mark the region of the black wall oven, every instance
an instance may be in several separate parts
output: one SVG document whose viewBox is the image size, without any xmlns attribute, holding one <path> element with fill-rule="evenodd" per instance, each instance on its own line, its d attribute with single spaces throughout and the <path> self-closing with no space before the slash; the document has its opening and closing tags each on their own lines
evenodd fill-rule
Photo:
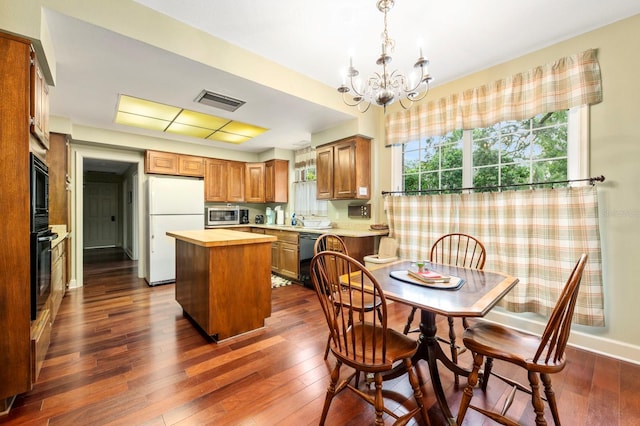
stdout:
<svg viewBox="0 0 640 426">
<path fill-rule="evenodd" d="M 39 311 L 43 309 L 51 290 L 51 243 L 58 235 L 51 232 L 49 228 L 48 183 L 48 167 L 32 153 L 30 157 L 31 185 L 30 189 L 31 211 L 30 260 L 31 320 L 35 320 Z"/>
</svg>

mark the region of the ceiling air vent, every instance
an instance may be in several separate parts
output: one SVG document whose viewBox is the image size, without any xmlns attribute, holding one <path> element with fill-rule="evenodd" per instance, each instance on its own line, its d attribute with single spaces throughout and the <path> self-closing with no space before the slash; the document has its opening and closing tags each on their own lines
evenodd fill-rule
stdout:
<svg viewBox="0 0 640 426">
<path fill-rule="evenodd" d="M 234 111 L 244 104 L 246 102 L 223 95 L 205 90 L 204 90 L 196 97 L 195 102 L 196 102 L 214 107 L 228 111 Z"/>
</svg>

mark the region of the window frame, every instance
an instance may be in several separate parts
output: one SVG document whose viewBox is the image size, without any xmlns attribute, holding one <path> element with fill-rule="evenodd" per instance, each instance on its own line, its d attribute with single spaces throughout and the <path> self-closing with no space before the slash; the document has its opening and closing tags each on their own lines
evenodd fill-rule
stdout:
<svg viewBox="0 0 640 426">
<path fill-rule="evenodd" d="M 567 180 L 584 179 L 589 178 L 589 105 L 584 105 L 568 109 L 567 128 Z M 462 184 L 464 188 L 473 188 L 473 177 L 472 130 L 464 130 L 462 139 L 463 143 L 463 162 L 462 166 L 463 172 Z M 402 144 L 391 146 L 391 185 L 392 191 L 403 191 L 404 180 L 403 175 L 403 159 Z"/>
</svg>

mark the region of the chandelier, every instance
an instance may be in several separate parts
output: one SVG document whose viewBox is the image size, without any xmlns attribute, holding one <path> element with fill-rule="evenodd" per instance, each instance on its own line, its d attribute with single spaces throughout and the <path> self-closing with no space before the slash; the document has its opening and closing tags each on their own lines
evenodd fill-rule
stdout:
<svg viewBox="0 0 640 426">
<path fill-rule="evenodd" d="M 342 94 L 343 102 L 350 106 L 357 106 L 358 110 L 363 113 L 368 110 L 372 102 L 383 107 L 386 113 L 386 107 L 397 100 L 404 109 L 408 109 L 413 103 L 424 98 L 429 90 L 429 84 L 432 80 L 427 68 L 429 61 L 423 57 L 421 47 L 419 57 L 413 67 L 419 69 L 420 75 L 417 80 L 408 78 L 397 70 L 389 72 L 387 68 L 392 60 L 390 54 L 394 51 L 395 41 L 389 37 L 387 26 L 387 13 L 394 5 L 394 0 L 377 0 L 377 9 L 384 14 L 384 30 L 382 34 L 382 45 L 381 54 L 375 63 L 382 67 L 382 73 L 375 73 L 363 83 L 361 79 L 357 78 L 359 71 L 353 67 L 353 62 L 351 58 L 343 83 L 337 88 L 338 92 Z M 353 92 L 351 100 L 345 94 Z M 349 85 L 345 84 L 347 77 Z"/>
</svg>

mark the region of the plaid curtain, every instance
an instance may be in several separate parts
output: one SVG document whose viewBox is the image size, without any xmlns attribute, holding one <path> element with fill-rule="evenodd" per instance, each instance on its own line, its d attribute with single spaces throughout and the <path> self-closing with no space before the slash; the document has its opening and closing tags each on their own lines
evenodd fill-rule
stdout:
<svg viewBox="0 0 640 426">
<path fill-rule="evenodd" d="M 441 235 L 452 232 L 468 233 L 482 241 L 487 251 L 485 270 L 500 271 L 519 278 L 520 282 L 501 302 L 501 306 L 512 312 L 533 312 L 549 317 L 562 289 L 581 253 L 586 252 L 589 257 L 583 276 L 573 321 L 581 325 L 604 326 L 603 295 L 597 192 L 594 186 L 583 187 L 460 194 L 409 196 L 387 196 L 384 201 L 391 235 L 399 244 L 399 256 L 406 259 L 428 259 L 431 245 Z"/>
<path fill-rule="evenodd" d="M 551 64 L 536 67 L 528 71 L 450 96 L 415 106 L 410 109 L 388 114 L 385 120 L 387 146 L 423 139 L 432 136 L 440 136 L 457 129 L 470 129 L 486 127 L 505 120 L 520 120 L 527 119 L 541 113 L 552 112 L 582 105 L 599 103 L 602 99 L 602 91 L 600 69 L 595 50 L 591 49 L 583 52 L 562 58 Z"/>
</svg>

